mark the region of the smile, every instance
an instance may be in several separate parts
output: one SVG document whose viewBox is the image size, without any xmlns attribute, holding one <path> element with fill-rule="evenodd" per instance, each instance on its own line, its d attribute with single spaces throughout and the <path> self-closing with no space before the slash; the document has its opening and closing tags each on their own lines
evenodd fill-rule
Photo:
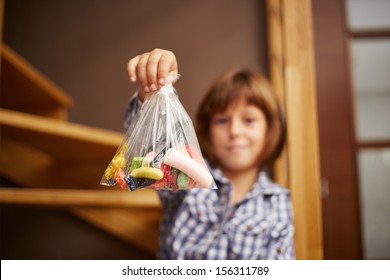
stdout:
<svg viewBox="0 0 390 280">
<path fill-rule="evenodd" d="M 239 151 L 246 149 L 248 147 L 245 145 L 229 145 L 231 146 L 227 146 L 227 150 L 232 152 Z"/>
</svg>

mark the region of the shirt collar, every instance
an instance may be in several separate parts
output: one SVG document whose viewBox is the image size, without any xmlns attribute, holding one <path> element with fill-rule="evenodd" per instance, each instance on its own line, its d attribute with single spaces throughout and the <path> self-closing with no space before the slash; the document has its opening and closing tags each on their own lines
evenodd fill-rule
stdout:
<svg viewBox="0 0 390 280">
<path fill-rule="evenodd" d="M 288 192 L 288 189 L 274 182 L 269 178 L 268 174 L 264 171 L 260 171 L 252 189 L 248 194 L 248 196 L 254 196 L 259 194 L 268 195 L 279 194 Z M 229 179 L 225 177 L 221 169 L 217 167 L 213 167 L 209 166 L 210 171 L 218 187 L 219 188 L 223 188 L 230 184 Z"/>
</svg>

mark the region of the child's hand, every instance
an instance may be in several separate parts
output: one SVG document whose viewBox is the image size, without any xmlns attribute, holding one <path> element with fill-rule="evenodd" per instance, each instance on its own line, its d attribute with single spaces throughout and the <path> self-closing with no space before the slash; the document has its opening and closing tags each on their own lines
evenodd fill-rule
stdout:
<svg viewBox="0 0 390 280">
<path fill-rule="evenodd" d="M 178 67 L 176 58 L 173 52 L 166 50 L 159 49 L 155 49 L 150 52 L 145 53 L 137 56 L 129 60 L 127 67 L 128 72 L 131 82 L 139 81 L 141 85 L 139 93 L 139 98 L 143 101 L 146 93 L 150 93 L 157 90 L 159 87 L 164 85 L 167 77 L 171 74 L 178 74 Z"/>
</svg>

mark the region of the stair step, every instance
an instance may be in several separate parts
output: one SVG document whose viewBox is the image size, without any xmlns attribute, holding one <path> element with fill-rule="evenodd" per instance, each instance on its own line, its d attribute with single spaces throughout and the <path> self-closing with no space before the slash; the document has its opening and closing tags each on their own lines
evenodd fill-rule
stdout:
<svg viewBox="0 0 390 280">
<path fill-rule="evenodd" d="M 27 205 L 61 207 L 77 207 L 81 206 L 86 207 L 118 207 L 135 208 L 140 209 L 145 208 L 160 209 L 160 204 L 157 193 L 155 191 L 147 189 L 143 189 L 132 192 L 123 190 L 107 189 L 109 190 L 95 190 L 73 189 L 21 188 L 8 188 L 0 187 L 0 204 Z"/>
<path fill-rule="evenodd" d="M 68 110 L 74 101 L 60 88 L 22 57 L 15 52 L 9 47 L 3 43 L 1 47 L 1 90 L 2 94 L 1 106 L 4 108 L 40 115 L 53 118 L 66 119 Z"/>
</svg>

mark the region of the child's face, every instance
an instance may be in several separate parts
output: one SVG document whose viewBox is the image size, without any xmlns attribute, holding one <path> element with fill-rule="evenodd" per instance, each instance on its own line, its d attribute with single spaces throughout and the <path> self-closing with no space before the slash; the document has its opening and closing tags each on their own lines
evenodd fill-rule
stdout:
<svg viewBox="0 0 390 280">
<path fill-rule="evenodd" d="M 212 117 L 210 131 L 212 147 L 214 154 L 224 171 L 237 172 L 245 170 L 249 168 L 258 168 L 261 159 L 261 155 L 264 148 L 267 129 L 267 124 L 265 115 L 257 106 L 249 105 L 245 100 L 242 100 L 232 105 L 223 113 L 217 113 Z"/>
</svg>

